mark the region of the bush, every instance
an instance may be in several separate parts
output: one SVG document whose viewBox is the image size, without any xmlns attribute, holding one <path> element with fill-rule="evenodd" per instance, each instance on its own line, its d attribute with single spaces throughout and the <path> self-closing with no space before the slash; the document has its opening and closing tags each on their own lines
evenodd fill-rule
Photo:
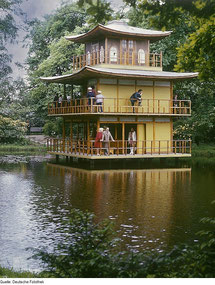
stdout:
<svg viewBox="0 0 215 285">
<path fill-rule="evenodd" d="M 50 121 L 46 122 L 43 128 L 43 133 L 48 136 L 54 136 L 61 135 L 62 133 L 62 120 L 63 119 L 59 118 L 58 119 L 54 121 Z"/>
<path fill-rule="evenodd" d="M 0 139 L 2 143 L 11 143 L 23 140 L 27 130 L 27 123 L 23 122 L 19 120 L 14 120 L 10 118 L 5 117 L 1 115 L 0 116 Z"/>
<path fill-rule="evenodd" d="M 37 251 L 33 258 L 41 258 L 45 265 L 46 269 L 42 274 L 47 277 L 80 278 L 96 278 L 100 277 L 107 278 L 115 277 L 126 278 L 134 277 L 138 278 L 155 277 L 180 277 L 196 277 L 200 278 L 205 277 L 210 278 L 215 277 L 215 231 L 202 231 L 198 233 L 203 238 L 202 242 L 191 246 L 176 246 L 171 251 L 162 253 L 152 253 L 146 250 L 142 253 L 124 252 L 117 252 L 117 240 L 113 238 L 113 231 L 110 222 L 105 221 L 97 224 L 94 222 L 95 216 L 87 212 L 82 212 L 79 210 L 73 210 L 65 234 L 65 240 L 56 247 L 53 253 L 49 253 L 44 250 Z M 204 218 L 201 222 L 206 223 L 213 227 L 215 224 L 215 218 Z"/>
</svg>

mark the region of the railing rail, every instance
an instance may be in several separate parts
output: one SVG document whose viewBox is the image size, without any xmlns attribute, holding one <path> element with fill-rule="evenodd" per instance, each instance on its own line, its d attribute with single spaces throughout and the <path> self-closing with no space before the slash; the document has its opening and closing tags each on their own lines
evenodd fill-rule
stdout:
<svg viewBox="0 0 215 285">
<path fill-rule="evenodd" d="M 122 65 L 141 66 L 162 67 L 162 53 L 151 53 L 141 54 L 136 52 L 130 51 L 119 52 L 111 54 L 110 49 L 106 52 L 104 49 L 96 52 L 89 52 L 86 54 L 81 55 L 72 57 L 72 66 L 73 70 L 81 69 L 83 67 L 87 65 L 92 66 L 100 64 L 113 64 Z"/>
<path fill-rule="evenodd" d="M 104 155 L 105 153 L 108 155 L 130 155 L 131 148 L 133 148 L 133 156 L 138 155 L 143 155 L 148 154 L 152 155 L 173 154 L 191 154 L 191 140 L 154 140 L 156 141 L 149 140 L 137 141 L 130 145 L 129 141 L 125 140 L 124 141 L 120 140 L 105 142 L 100 142 L 100 147 L 95 147 L 95 140 L 80 140 L 58 139 L 51 138 L 47 140 L 47 148 L 49 152 L 63 153 L 85 155 L 91 155 L 89 156 L 98 155 Z"/>
<path fill-rule="evenodd" d="M 97 105 L 94 98 L 89 99 L 85 98 L 80 99 L 75 99 L 70 101 L 54 102 L 48 104 L 48 115 L 61 114 L 65 114 L 100 113 L 114 113 L 125 114 L 133 113 L 144 114 L 148 114 L 185 115 L 191 115 L 191 100 L 177 100 L 153 99 L 142 99 L 141 104 L 142 105 L 138 105 L 138 101 L 133 107 L 129 99 L 119 98 L 105 98 L 102 105 Z"/>
</svg>

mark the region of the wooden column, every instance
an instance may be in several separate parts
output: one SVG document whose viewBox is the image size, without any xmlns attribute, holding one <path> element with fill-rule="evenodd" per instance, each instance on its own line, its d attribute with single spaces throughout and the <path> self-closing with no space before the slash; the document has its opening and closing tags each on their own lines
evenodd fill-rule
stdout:
<svg viewBox="0 0 215 285">
<path fill-rule="evenodd" d="M 65 139 L 65 119 L 63 117 L 63 124 L 62 137 L 64 141 Z"/>
<path fill-rule="evenodd" d="M 117 109 L 116 107 L 116 112 L 119 112 L 119 81 L 117 78 L 117 107 L 116 105 Z M 114 109 L 114 111 L 115 111 L 115 110 Z"/>
<path fill-rule="evenodd" d="M 155 152 L 155 120 L 153 117 L 153 152 Z"/>
<path fill-rule="evenodd" d="M 124 150 L 125 144 L 125 124 L 123 121 L 122 126 L 122 154 L 126 153 L 125 152 Z"/>
<path fill-rule="evenodd" d="M 87 141 L 91 140 L 90 139 L 90 123 L 88 119 L 87 124 Z"/>
<path fill-rule="evenodd" d="M 98 118 L 97 123 L 97 131 L 98 131 L 100 127 L 100 122 Z"/>
<path fill-rule="evenodd" d="M 70 86 L 72 87 L 71 91 L 71 95 L 72 99 L 74 99 L 73 96 L 74 96 L 73 89 L 73 84 Z"/>
<path fill-rule="evenodd" d="M 73 125 L 71 120 L 70 125 L 70 139 L 72 142 L 73 136 Z"/>
<path fill-rule="evenodd" d="M 70 152 L 74 151 L 73 150 L 73 125 L 71 120 L 70 125 Z"/>
<path fill-rule="evenodd" d="M 66 84 L 62 85 L 64 86 L 64 99 L 66 95 Z"/>
<path fill-rule="evenodd" d="M 107 65 L 108 61 L 108 40 L 109 39 L 105 38 L 105 62 Z"/>
<path fill-rule="evenodd" d="M 115 134 L 114 139 L 117 140 L 118 139 L 117 136 L 117 124 L 115 124 Z"/>
<path fill-rule="evenodd" d="M 155 81 L 153 81 L 153 114 L 155 111 Z"/>
</svg>

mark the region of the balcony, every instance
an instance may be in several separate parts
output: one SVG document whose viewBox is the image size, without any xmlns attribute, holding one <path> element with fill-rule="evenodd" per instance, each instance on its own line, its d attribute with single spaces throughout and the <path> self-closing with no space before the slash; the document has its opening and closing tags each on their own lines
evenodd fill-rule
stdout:
<svg viewBox="0 0 215 285">
<path fill-rule="evenodd" d="M 131 103 L 129 99 L 119 98 L 104 98 L 102 107 L 95 104 L 95 99 L 91 99 L 89 103 L 89 99 L 85 98 L 81 99 L 76 99 L 69 101 L 63 101 L 59 104 L 58 102 L 48 103 L 48 115 L 60 115 L 69 114 L 73 115 L 80 114 L 97 114 L 128 115 L 161 115 L 184 116 L 191 116 L 191 100 L 175 100 L 149 99 L 142 99 L 142 102 L 140 106 L 136 105 L 131 107 Z"/>
<path fill-rule="evenodd" d="M 86 54 L 78 56 L 73 56 L 72 61 L 72 66 L 73 70 L 77 70 L 82 68 L 87 65 L 90 66 L 105 64 L 118 65 L 142 67 L 155 67 L 162 68 L 162 53 L 158 54 L 159 53 L 145 53 L 127 52 L 121 52 L 118 54 L 117 50 L 115 53 L 108 50 L 107 51 L 101 49 L 100 51 L 90 53 L 90 51 Z"/>
<path fill-rule="evenodd" d="M 140 141 L 136 141 L 134 148 L 135 149 L 134 154 L 130 155 L 130 146 L 128 140 L 118 140 L 111 142 L 105 143 L 101 143 L 101 148 L 96 148 L 94 145 L 94 140 L 88 140 L 51 139 L 47 139 L 47 148 L 48 152 L 52 154 L 69 156 L 76 157 L 95 159 L 105 159 L 109 158 L 113 159 L 128 158 L 142 158 L 165 157 L 191 157 L 191 140 L 171 140 L 173 141 L 165 140 L 154 141 L 148 140 Z M 107 152 L 107 155 L 104 153 Z"/>
</svg>

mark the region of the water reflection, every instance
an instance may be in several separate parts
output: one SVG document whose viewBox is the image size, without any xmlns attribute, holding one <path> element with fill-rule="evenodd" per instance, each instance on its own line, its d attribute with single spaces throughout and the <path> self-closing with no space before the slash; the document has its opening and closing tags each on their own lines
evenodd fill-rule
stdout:
<svg viewBox="0 0 215 285">
<path fill-rule="evenodd" d="M 122 239 L 121 249 L 131 248 L 138 251 L 147 248 L 154 250 L 162 250 L 180 242 L 193 241 L 195 232 L 199 230 L 198 225 L 199 218 L 209 215 L 211 211 L 209 204 L 214 198 L 214 187 L 215 181 L 214 170 L 209 169 L 205 170 L 192 169 L 188 167 L 184 168 L 112 170 L 99 170 L 93 171 L 47 163 L 47 158 L 35 157 L 22 157 L 14 159 L 8 158 L 0 160 L 0 264 L 4 266 L 11 266 L 17 269 L 36 269 L 40 268 L 37 261 L 27 260 L 33 252 L 24 250 L 29 247 L 37 248 L 44 246 L 51 251 L 54 245 L 64 237 L 63 232 L 66 226 L 65 222 L 68 218 L 72 208 L 78 208 L 82 210 L 88 210 L 95 213 L 98 221 L 108 218 L 114 221 L 118 237 Z"/>
<path fill-rule="evenodd" d="M 176 192 L 177 186 L 183 185 L 185 191 L 189 191 L 191 180 L 191 168 L 177 169 L 123 170 L 119 170 L 109 171 L 111 170 L 92 171 L 56 165 L 52 164 L 48 164 L 48 176 L 60 177 L 64 185 L 64 193 L 69 197 L 71 205 L 83 209 L 88 209 L 96 214 L 99 220 L 109 218 L 116 221 L 116 229 L 123 240 L 127 247 L 137 248 L 146 246 L 152 248 L 155 242 L 157 249 L 163 248 L 162 244 L 166 245 L 168 244 L 175 213 L 178 196 Z M 186 223 L 186 217 L 182 224 Z M 182 193 L 188 195 L 188 193 Z"/>
</svg>

